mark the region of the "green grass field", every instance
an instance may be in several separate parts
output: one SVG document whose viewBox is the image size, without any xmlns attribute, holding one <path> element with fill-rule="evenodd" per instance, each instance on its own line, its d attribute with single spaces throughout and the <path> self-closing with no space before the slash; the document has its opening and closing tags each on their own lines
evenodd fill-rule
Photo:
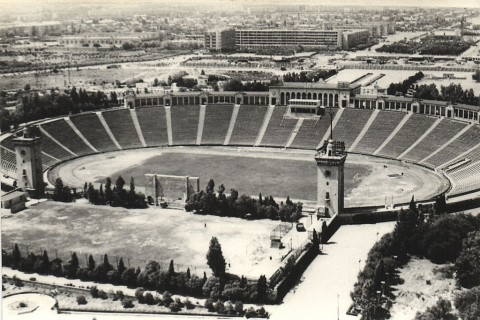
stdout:
<svg viewBox="0 0 480 320">
<path fill-rule="evenodd" d="M 145 173 L 155 173 L 171 175 L 184 175 L 200 177 L 201 189 L 205 187 L 210 178 L 214 179 L 217 187 L 223 183 L 227 191 L 233 188 L 240 192 L 256 196 L 260 193 L 285 198 L 289 195 L 294 199 L 316 200 L 317 187 L 316 183 L 317 175 L 317 170 L 314 160 L 309 161 L 245 157 L 228 156 L 224 155 L 195 154 L 176 153 L 172 152 L 155 156 L 147 160 L 140 165 L 131 167 L 114 173 L 110 178 L 114 179 L 120 175 L 127 181 L 134 176 L 136 186 L 145 186 Z M 347 195 L 362 182 L 362 178 L 370 175 L 371 169 L 370 165 L 347 163 L 345 167 L 345 194 Z M 106 179 L 102 178 L 96 181 L 104 183 Z"/>
</svg>

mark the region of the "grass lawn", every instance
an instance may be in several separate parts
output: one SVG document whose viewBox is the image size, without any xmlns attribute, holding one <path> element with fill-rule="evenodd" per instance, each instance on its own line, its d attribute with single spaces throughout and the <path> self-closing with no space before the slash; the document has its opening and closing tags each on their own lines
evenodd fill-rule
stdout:
<svg viewBox="0 0 480 320">
<path fill-rule="evenodd" d="M 196 176 L 200 177 L 200 186 L 203 190 L 210 178 L 214 179 L 217 187 L 223 183 L 228 193 L 231 188 L 238 190 L 240 194 L 245 193 L 256 197 L 260 192 L 265 196 L 270 195 L 285 198 L 289 195 L 293 200 L 298 199 L 315 200 L 317 191 L 317 169 L 314 160 L 306 161 L 297 159 L 293 160 L 264 158 L 240 157 L 223 155 L 174 153 L 170 152 L 149 158 L 140 165 L 131 167 L 114 173 L 111 177 L 113 181 L 120 175 L 127 181 L 134 176 L 136 186 L 145 186 L 145 173 L 155 173 L 171 175 L 177 175 Z M 361 183 L 362 179 L 370 174 L 371 170 L 370 166 L 362 164 L 347 163 L 345 167 L 345 194 L 347 195 Z M 105 183 L 105 177 L 96 181 Z"/>
<path fill-rule="evenodd" d="M 107 253 L 112 264 L 116 264 L 117 258 L 123 257 L 126 265 L 144 267 L 146 260 L 155 260 L 162 263 L 162 268 L 168 268 L 169 261 L 174 259 L 176 271 L 185 271 L 188 266 L 192 272 L 202 277 L 205 270 L 209 275 L 210 271 L 206 263 L 206 256 L 211 238 L 215 236 L 219 239 L 227 264 L 227 270 L 232 273 L 256 278 L 261 274 L 272 274 L 280 264 L 280 257 L 287 249 L 271 249 L 269 237 L 272 230 L 282 222 L 269 220 L 253 221 L 230 218 L 196 215 L 177 210 L 156 208 L 140 210 L 130 210 L 76 203 L 66 204 L 52 202 L 44 202 L 15 215 L 2 216 L 2 247 L 9 250 L 13 243 L 23 244 L 20 248 L 22 255 L 26 256 L 26 243 L 29 251 L 39 254 L 46 248 L 52 260 L 56 255 L 64 261 L 68 261 L 72 251 L 76 252 L 81 264 L 86 264 L 86 254 L 92 254 L 97 262 L 101 261 L 101 255 Z"/>
</svg>

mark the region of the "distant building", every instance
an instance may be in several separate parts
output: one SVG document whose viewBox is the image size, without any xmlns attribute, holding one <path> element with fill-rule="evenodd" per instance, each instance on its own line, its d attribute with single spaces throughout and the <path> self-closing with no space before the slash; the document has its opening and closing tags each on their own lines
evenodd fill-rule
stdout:
<svg viewBox="0 0 480 320">
<path fill-rule="evenodd" d="M 205 49 L 215 52 L 224 52 L 231 51 L 235 49 L 235 29 L 218 29 L 209 31 L 204 34 L 204 41 Z"/>
<path fill-rule="evenodd" d="M 153 36 L 151 34 L 145 35 L 116 35 L 84 36 L 65 36 L 60 39 L 60 44 L 69 47 L 93 47 L 95 43 L 103 47 L 108 47 L 115 46 L 119 47 L 126 43 L 131 43 L 133 44 L 140 43 L 142 40 L 151 38 Z"/>
<path fill-rule="evenodd" d="M 460 39 L 461 35 L 460 29 L 439 29 L 433 31 L 433 38 L 436 40 L 453 40 Z"/>
<path fill-rule="evenodd" d="M 30 37 L 34 37 L 39 36 L 39 37 L 53 33 L 57 33 L 62 30 L 63 26 L 59 21 L 43 21 L 39 22 L 19 22 L 4 24 L 0 25 L 0 36 L 4 37 L 8 35 L 19 36 L 25 35 Z"/>
<path fill-rule="evenodd" d="M 361 30 L 356 30 L 346 31 L 342 33 L 342 48 L 347 50 L 351 48 L 355 47 L 358 45 L 367 43 L 370 36 L 369 30 L 365 29 Z"/>
<path fill-rule="evenodd" d="M 244 30 L 236 30 L 235 35 L 235 44 L 238 49 L 256 49 L 265 48 L 288 47 L 296 47 L 301 46 L 309 48 L 321 47 L 340 48 L 342 47 L 342 31 L 338 30 L 306 30 L 284 29 L 248 29 Z"/>
</svg>

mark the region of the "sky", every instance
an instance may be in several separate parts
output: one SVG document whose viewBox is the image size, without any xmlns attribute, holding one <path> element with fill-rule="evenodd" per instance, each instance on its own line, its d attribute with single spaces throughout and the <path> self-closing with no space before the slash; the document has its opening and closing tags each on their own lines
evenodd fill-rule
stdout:
<svg viewBox="0 0 480 320">
<path fill-rule="evenodd" d="M 184 0 L 179 3 L 202 3 L 208 2 L 213 3 L 220 3 L 226 5 L 232 3 L 249 3 L 256 4 L 267 3 L 276 4 L 280 3 L 285 4 L 295 4 L 293 3 L 306 4 L 333 5 L 351 5 L 364 6 L 368 5 L 377 6 L 414 6 L 437 7 L 457 7 L 480 8 L 480 0 L 394 0 L 343 0 L 340 2 L 337 0 L 253 0 Z M 117 5 L 123 2 L 130 5 L 137 2 L 146 2 L 163 4 L 166 3 L 175 4 L 179 2 L 172 0 L 141 0 L 137 1 L 133 0 L 13 0 L 13 6 L 40 6 L 43 4 L 53 4 L 61 2 L 66 3 L 74 3 L 105 4 L 111 3 Z M 0 11 L 3 6 L 12 6 L 12 0 L 0 0 Z"/>
</svg>

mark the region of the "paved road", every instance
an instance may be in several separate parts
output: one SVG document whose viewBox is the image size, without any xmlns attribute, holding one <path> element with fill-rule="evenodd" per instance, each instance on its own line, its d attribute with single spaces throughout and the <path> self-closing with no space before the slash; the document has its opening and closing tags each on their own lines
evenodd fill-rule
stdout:
<svg viewBox="0 0 480 320">
<path fill-rule="evenodd" d="M 319 319 L 332 320 L 337 319 L 337 293 L 338 299 L 339 320 L 352 320 L 356 318 L 345 314 L 351 303 L 350 295 L 360 267 L 364 268 L 364 262 L 371 247 L 382 235 L 393 230 L 394 222 L 371 225 L 351 226 L 342 226 L 332 238 L 330 244 L 324 246 L 323 255 L 317 257 L 303 275 L 303 281 L 285 297 L 283 304 L 277 307 L 269 307 L 268 311 L 272 313 L 271 319 Z"/>
</svg>

